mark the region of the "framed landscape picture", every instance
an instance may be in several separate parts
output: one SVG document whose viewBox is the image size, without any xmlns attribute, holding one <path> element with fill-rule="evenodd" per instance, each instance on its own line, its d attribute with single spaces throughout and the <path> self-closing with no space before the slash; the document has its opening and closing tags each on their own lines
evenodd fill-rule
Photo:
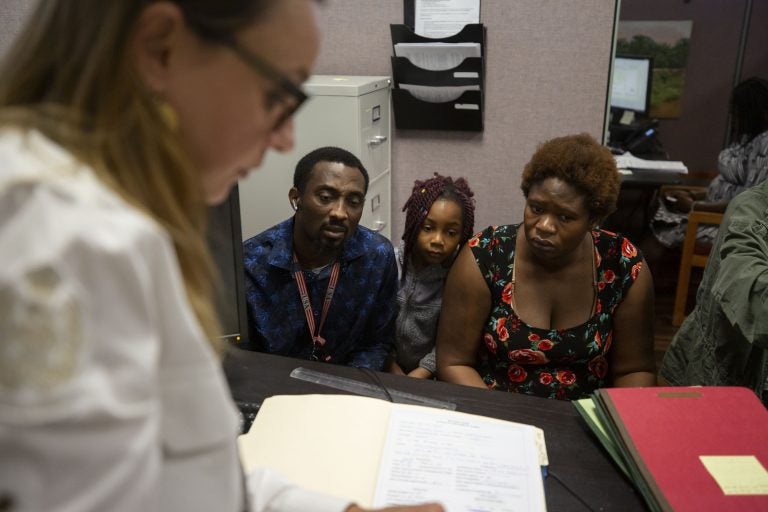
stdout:
<svg viewBox="0 0 768 512">
<path fill-rule="evenodd" d="M 659 118 L 675 118 L 680 116 L 685 80 L 688 51 L 693 22 L 689 20 L 682 21 L 619 21 L 616 55 L 653 57 L 653 73 L 651 86 L 650 117 Z"/>
</svg>

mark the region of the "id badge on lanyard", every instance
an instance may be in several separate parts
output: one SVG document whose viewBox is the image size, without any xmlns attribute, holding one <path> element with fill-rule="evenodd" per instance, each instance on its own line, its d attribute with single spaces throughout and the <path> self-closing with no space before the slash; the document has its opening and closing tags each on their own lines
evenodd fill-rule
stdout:
<svg viewBox="0 0 768 512">
<path fill-rule="evenodd" d="M 340 274 L 340 264 L 338 261 L 334 263 L 325 295 L 323 306 L 319 323 L 316 328 L 311 304 L 306 284 L 303 273 L 299 267 L 296 254 L 294 252 L 293 257 L 296 268 L 294 274 L 312 341 L 313 345 L 312 353 L 310 359 L 316 361 L 322 361 L 327 362 L 331 360 L 331 356 L 326 353 L 325 348 L 326 341 L 320 334 L 325 322 Z"/>
</svg>

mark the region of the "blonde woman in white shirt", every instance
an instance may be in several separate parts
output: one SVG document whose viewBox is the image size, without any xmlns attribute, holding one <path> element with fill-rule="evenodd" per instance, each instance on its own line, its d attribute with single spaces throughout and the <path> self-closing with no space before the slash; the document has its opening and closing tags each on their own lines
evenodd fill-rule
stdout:
<svg viewBox="0 0 768 512">
<path fill-rule="evenodd" d="M 291 116 L 305 98 L 298 87 L 309 74 L 319 48 L 315 1 L 307 0 L 76 0 L 41 0 L 0 70 L 0 503 L 18 511 L 236 510 L 360 510 L 354 505 L 296 488 L 266 470 L 241 476 L 236 447 L 237 419 L 212 343 L 218 331 L 211 302 L 211 266 L 204 235 L 207 206 L 222 201 L 238 178 L 260 163 L 267 149 L 285 150 L 293 146 Z M 441 510 L 435 504 L 412 510 Z"/>
</svg>

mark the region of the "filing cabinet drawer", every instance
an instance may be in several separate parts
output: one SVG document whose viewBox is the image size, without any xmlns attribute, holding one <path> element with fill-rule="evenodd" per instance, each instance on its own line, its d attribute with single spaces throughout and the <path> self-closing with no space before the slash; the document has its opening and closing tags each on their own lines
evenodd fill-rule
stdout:
<svg viewBox="0 0 768 512">
<path fill-rule="evenodd" d="M 390 169 L 391 154 L 389 89 L 369 93 L 359 98 L 359 125 L 361 160 L 366 167 L 372 180 Z"/>
<path fill-rule="evenodd" d="M 360 224 L 368 228 L 378 232 L 392 241 L 391 226 L 391 200 L 390 196 L 391 186 L 391 173 L 388 171 L 378 176 L 375 180 L 370 182 L 368 192 L 366 196 L 366 205 L 361 219 Z"/>
</svg>

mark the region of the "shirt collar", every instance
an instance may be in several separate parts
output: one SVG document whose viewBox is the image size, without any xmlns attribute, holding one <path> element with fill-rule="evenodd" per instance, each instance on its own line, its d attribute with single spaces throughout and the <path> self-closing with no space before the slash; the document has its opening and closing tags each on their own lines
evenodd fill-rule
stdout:
<svg viewBox="0 0 768 512">
<path fill-rule="evenodd" d="M 294 216 L 277 225 L 270 236 L 273 248 L 269 255 L 268 262 L 270 265 L 290 271 L 293 271 L 293 238 Z M 340 260 L 344 263 L 351 261 L 364 255 L 366 251 L 366 241 L 371 237 L 372 233 L 365 228 L 358 225 L 353 235 L 346 240 L 344 246 Z"/>
</svg>

